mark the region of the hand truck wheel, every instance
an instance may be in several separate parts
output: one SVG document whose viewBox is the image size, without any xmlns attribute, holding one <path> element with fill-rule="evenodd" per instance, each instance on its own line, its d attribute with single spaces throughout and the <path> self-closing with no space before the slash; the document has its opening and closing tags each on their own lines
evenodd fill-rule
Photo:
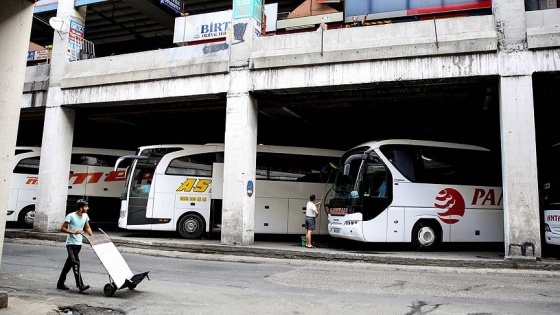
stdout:
<svg viewBox="0 0 560 315">
<path fill-rule="evenodd" d="M 109 297 L 113 296 L 116 291 L 116 286 L 114 284 L 108 283 L 104 286 L 104 292 L 105 296 Z"/>
</svg>

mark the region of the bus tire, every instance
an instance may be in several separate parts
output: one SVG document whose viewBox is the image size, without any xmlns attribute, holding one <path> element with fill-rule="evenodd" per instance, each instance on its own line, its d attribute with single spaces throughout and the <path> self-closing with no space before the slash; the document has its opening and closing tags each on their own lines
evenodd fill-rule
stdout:
<svg viewBox="0 0 560 315">
<path fill-rule="evenodd" d="M 33 228 L 35 213 L 35 206 L 31 205 L 26 207 L 20 211 L 18 221 L 22 227 L 27 228 Z"/>
<path fill-rule="evenodd" d="M 183 238 L 190 239 L 195 239 L 200 238 L 205 229 L 204 221 L 199 215 L 195 214 L 187 214 L 180 219 L 178 225 L 177 229 L 179 233 Z"/>
<path fill-rule="evenodd" d="M 438 247 L 438 246 L 441 241 L 441 229 L 438 223 L 434 221 L 418 221 L 415 225 L 412 231 L 412 243 L 413 247 L 417 250 L 428 251 L 433 250 Z"/>
</svg>

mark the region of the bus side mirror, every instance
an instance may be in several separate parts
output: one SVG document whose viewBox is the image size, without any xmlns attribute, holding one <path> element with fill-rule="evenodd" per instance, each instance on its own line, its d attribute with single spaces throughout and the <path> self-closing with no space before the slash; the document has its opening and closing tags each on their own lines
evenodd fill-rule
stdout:
<svg viewBox="0 0 560 315">
<path fill-rule="evenodd" d="M 344 167 L 343 175 L 348 175 L 350 170 L 350 164 L 345 164 Z"/>
</svg>

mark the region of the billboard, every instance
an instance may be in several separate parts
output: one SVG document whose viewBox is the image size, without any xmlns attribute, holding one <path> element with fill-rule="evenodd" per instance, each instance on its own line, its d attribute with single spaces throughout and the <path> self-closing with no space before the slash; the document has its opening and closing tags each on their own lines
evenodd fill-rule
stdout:
<svg viewBox="0 0 560 315">
<path fill-rule="evenodd" d="M 173 43 L 195 42 L 199 41 L 214 40 L 222 38 L 225 39 L 227 29 L 232 27 L 233 14 L 232 10 L 227 10 L 204 14 L 191 15 L 184 17 L 179 17 L 175 18 L 174 36 Z M 278 3 L 265 5 L 265 12 L 267 16 L 266 31 L 271 32 L 276 30 L 276 20 L 278 9 Z"/>
<path fill-rule="evenodd" d="M 492 0 L 355 0 L 353 1 L 345 1 L 344 6 L 345 17 L 344 18 L 345 22 L 351 22 L 353 15 L 362 16 L 368 12 L 368 20 L 393 18 L 441 13 L 462 11 L 486 8 L 491 8 L 492 4 Z"/>
</svg>

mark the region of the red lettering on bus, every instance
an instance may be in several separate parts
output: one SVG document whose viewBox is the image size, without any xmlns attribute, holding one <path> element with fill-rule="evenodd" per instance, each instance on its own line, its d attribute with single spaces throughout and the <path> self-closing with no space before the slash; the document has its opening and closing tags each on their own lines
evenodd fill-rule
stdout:
<svg viewBox="0 0 560 315">
<path fill-rule="evenodd" d="M 70 174 L 69 179 L 70 180 L 72 180 L 73 177 L 75 177 L 74 183 L 72 183 L 76 185 L 83 184 L 84 182 L 87 178 L 87 173 L 73 173 L 75 174 Z"/>
<path fill-rule="evenodd" d="M 473 197 L 471 204 L 474 205 L 478 204 L 477 203 L 477 199 L 478 199 L 482 198 L 485 194 L 485 193 L 483 189 L 480 189 L 476 188 Z"/>
<path fill-rule="evenodd" d="M 85 180 L 89 177 L 88 183 L 92 184 L 94 183 L 98 183 L 100 179 L 103 175 L 105 173 L 101 172 L 97 172 L 93 173 L 78 173 L 70 174 L 69 178 L 71 181 L 74 176 L 76 178 L 75 179 L 73 183 L 74 185 L 78 185 L 83 184 Z"/>
<path fill-rule="evenodd" d="M 115 171 L 111 171 L 105 179 L 104 181 L 107 182 L 120 181 L 122 181 L 126 180 L 126 175 L 124 170 L 119 170 Z"/>
<path fill-rule="evenodd" d="M 38 183 L 38 176 L 29 176 L 28 175 L 27 180 L 25 184 L 28 185 L 37 185 Z"/>
<path fill-rule="evenodd" d="M 493 206 L 500 205 L 502 202 L 503 197 L 503 193 L 498 196 L 500 197 L 496 197 L 496 193 L 495 189 L 484 190 L 484 189 L 477 188 L 474 193 L 471 205 L 486 205 L 486 203 Z"/>
<path fill-rule="evenodd" d="M 491 204 L 489 205 L 496 205 L 495 197 L 495 193 L 494 189 L 490 189 L 486 195 L 485 199 L 482 201 L 482 205 L 485 205 L 487 201 Z"/>
</svg>

